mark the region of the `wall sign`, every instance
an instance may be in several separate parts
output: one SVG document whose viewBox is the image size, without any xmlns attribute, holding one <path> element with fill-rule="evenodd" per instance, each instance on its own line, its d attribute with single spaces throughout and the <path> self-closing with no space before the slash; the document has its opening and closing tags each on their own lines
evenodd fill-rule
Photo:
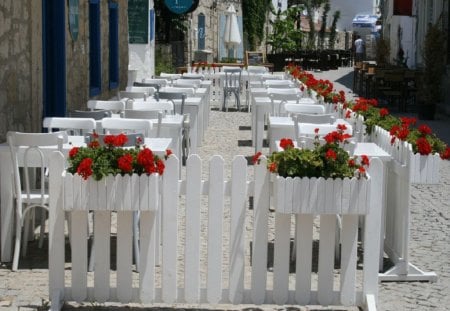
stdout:
<svg viewBox="0 0 450 311">
<path fill-rule="evenodd" d="M 73 41 L 77 41 L 79 30 L 79 0 L 68 0 L 68 9 L 69 19 L 68 17 L 69 23 L 69 28 Z"/>
<path fill-rule="evenodd" d="M 147 44 L 149 39 L 149 0 L 128 0 L 128 15 L 129 37 L 129 43 L 134 44 Z"/>
<path fill-rule="evenodd" d="M 164 0 L 165 4 L 168 9 L 172 12 L 176 14 L 183 14 L 189 11 L 193 5 L 193 0 Z"/>
<path fill-rule="evenodd" d="M 205 23 L 205 15 L 201 13 L 201 14 L 198 15 L 198 50 L 204 50 L 205 48 L 205 30 L 206 32 Z"/>
</svg>

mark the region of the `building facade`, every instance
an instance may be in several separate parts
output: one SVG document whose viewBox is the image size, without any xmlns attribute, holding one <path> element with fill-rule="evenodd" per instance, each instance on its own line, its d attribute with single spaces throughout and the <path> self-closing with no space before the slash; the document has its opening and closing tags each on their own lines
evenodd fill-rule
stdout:
<svg viewBox="0 0 450 311">
<path fill-rule="evenodd" d="M 128 60 L 128 33 L 127 0 L 106 1 L 100 0 L 31 0 L 27 1 L 1 0 L 0 6 L 0 141 L 5 141 L 7 130 L 33 132 L 40 132 L 42 127 L 42 118 L 46 116 L 64 116 L 67 111 L 86 108 L 86 102 L 90 99 L 108 99 L 116 95 L 118 90 L 125 88 L 127 82 Z"/>
</svg>

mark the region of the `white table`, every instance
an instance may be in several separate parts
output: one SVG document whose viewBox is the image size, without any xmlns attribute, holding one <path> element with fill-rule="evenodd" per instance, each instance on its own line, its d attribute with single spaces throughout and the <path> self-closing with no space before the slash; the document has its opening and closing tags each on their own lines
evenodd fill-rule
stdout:
<svg viewBox="0 0 450 311">
<path fill-rule="evenodd" d="M 12 259 L 12 244 L 14 233 L 14 220 L 15 214 L 13 191 L 13 166 L 9 147 L 7 143 L 2 143 L 0 146 L 0 201 L 1 222 L 0 227 L 1 255 L 0 253 L 1 262 L 10 262 Z M 144 138 L 144 144 L 159 156 L 163 157 L 167 149 L 172 149 L 172 138 Z M 63 153 L 67 156 L 68 152 L 75 146 L 86 146 L 84 136 L 69 136 L 69 143 L 63 145 Z M 47 156 L 52 152 L 56 150 L 53 146 L 46 148 L 42 148 Z"/>
</svg>

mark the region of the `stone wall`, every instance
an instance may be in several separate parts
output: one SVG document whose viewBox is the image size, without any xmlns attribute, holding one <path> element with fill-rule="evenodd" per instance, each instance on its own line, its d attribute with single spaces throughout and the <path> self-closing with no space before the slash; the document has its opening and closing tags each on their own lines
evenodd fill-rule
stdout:
<svg viewBox="0 0 450 311">
<path fill-rule="evenodd" d="M 0 142 L 6 141 L 6 134 L 8 130 L 27 131 L 38 131 L 41 118 L 39 105 L 42 92 L 41 84 L 37 76 L 42 73 L 41 68 L 37 63 L 42 63 L 42 56 L 33 54 L 37 50 L 41 50 L 41 41 L 34 39 L 41 36 L 41 28 L 36 21 L 41 19 L 40 1 L 27 1 L 1 0 L 0 5 L 0 126 Z"/>
<path fill-rule="evenodd" d="M 0 0 L 0 142 L 5 142 L 7 131 L 13 130 L 17 131 L 36 132 L 41 131 L 42 117 L 43 68 L 42 59 L 42 0 L 36 0 L 28 1 Z M 87 0 L 81 0 L 79 11 L 79 33 L 77 41 L 73 41 L 69 31 L 66 1 L 66 63 L 67 85 L 67 109 L 85 109 L 89 94 L 89 5 Z M 128 0 L 117 0 L 119 7 L 119 88 L 109 90 L 109 20 L 108 1 L 101 1 L 102 57 L 102 93 L 96 98 L 103 99 L 108 99 L 116 95 L 118 90 L 125 89 L 127 83 L 128 63 L 128 19 L 127 14 Z"/>
</svg>

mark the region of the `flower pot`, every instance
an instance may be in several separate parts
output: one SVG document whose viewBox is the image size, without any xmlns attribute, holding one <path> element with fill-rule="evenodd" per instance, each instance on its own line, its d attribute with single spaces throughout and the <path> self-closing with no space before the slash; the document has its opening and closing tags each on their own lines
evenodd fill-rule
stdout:
<svg viewBox="0 0 450 311">
<path fill-rule="evenodd" d="M 140 176 L 136 174 L 123 176 L 119 175 L 114 176 L 110 175 L 98 182 L 92 178 L 85 180 L 78 174 L 74 174 L 66 173 L 63 178 L 64 210 L 102 210 L 125 211 L 157 211 L 159 204 L 159 184 L 160 178 L 159 174 L 143 175 Z"/>
<path fill-rule="evenodd" d="M 291 214 L 367 214 L 369 203 L 370 178 L 351 178 L 337 179 L 311 178 L 295 178 L 275 176 L 273 184 L 274 188 L 274 198 L 275 210 L 280 213 Z"/>
</svg>

